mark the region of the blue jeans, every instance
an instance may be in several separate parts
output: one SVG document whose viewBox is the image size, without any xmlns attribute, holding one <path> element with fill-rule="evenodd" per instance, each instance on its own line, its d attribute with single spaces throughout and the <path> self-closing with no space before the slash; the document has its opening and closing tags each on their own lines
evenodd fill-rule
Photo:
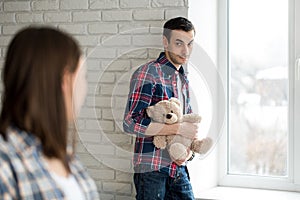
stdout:
<svg viewBox="0 0 300 200">
<path fill-rule="evenodd" d="M 139 200 L 194 200 L 194 196 L 190 182 L 188 172 L 186 166 L 177 167 L 177 175 L 173 178 L 167 174 L 157 171 L 148 172 L 142 173 L 134 173 L 134 182 L 136 190 L 136 199 Z"/>
</svg>

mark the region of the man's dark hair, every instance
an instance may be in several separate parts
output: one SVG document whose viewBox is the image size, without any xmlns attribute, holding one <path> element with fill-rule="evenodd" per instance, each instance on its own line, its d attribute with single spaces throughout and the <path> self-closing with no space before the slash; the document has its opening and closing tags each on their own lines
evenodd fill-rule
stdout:
<svg viewBox="0 0 300 200">
<path fill-rule="evenodd" d="M 163 35 L 170 41 L 171 33 L 172 30 L 182 30 L 186 32 L 192 31 L 193 29 L 195 33 L 195 30 L 193 24 L 187 19 L 183 17 L 175 17 L 177 18 L 173 18 L 167 21 L 164 25 Z"/>
</svg>

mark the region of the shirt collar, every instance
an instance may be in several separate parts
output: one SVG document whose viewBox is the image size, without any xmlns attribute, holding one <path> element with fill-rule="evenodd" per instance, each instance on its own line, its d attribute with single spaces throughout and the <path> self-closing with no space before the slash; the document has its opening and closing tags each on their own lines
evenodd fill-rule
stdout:
<svg viewBox="0 0 300 200">
<path fill-rule="evenodd" d="M 167 58 L 165 54 L 165 52 L 161 52 L 157 60 L 158 63 L 162 65 L 162 71 L 167 74 L 170 75 L 174 74 L 176 71 L 180 73 L 182 75 L 184 75 L 184 70 L 182 66 L 181 66 L 178 71 L 177 69 Z"/>
<path fill-rule="evenodd" d="M 33 135 L 21 130 L 20 130 L 16 127 L 9 127 L 7 131 L 7 135 L 8 139 L 13 147 L 16 151 L 22 153 L 22 155 L 27 156 L 31 154 L 32 154 L 33 151 L 38 150 L 36 151 L 41 151 L 42 149 L 41 143 L 39 139 Z"/>
</svg>

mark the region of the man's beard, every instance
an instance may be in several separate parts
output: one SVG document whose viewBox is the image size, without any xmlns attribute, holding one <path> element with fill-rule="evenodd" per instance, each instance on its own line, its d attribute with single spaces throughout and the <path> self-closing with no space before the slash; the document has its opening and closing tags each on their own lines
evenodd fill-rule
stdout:
<svg viewBox="0 0 300 200">
<path fill-rule="evenodd" d="M 168 54 L 169 52 L 169 57 L 171 62 L 176 65 L 180 65 L 185 64 L 188 59 L 188 56 L 183 56 L 182 57 L 187 59 L 186 60 L 185 62 L 179 60 L 178 57 L 178 56 L 181 57 L 181 56 L 180 56 L 169 51 Z"/>
</svg>

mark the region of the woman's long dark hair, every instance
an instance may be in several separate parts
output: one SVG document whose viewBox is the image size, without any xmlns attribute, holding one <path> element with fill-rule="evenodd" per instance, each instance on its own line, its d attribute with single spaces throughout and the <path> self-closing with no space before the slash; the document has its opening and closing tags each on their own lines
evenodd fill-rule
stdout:
<svg viewBox="0 0 300 200">
<path fill-rule="evenodd" d="M 8 48 L 3 71 L 4 91 L 2 95 L 2 109 L 0 117 L 0 134 L 6 139 L 6 131 L 9 126 L 15 126 L 36 136 L 41 142 L 44 155 L 51 158 L 55 157 L 61 160 L 70 171 L 66 154 L 68 131 L 68 122 L 62 86 L 63 77 L 65 72 L 74 73 L 77 69 L 81 53 L 79 46 L 71 36 L 56 29 L 48 27 L 28 27 L 18 32 L 12 40 Z"/>
</svg>

